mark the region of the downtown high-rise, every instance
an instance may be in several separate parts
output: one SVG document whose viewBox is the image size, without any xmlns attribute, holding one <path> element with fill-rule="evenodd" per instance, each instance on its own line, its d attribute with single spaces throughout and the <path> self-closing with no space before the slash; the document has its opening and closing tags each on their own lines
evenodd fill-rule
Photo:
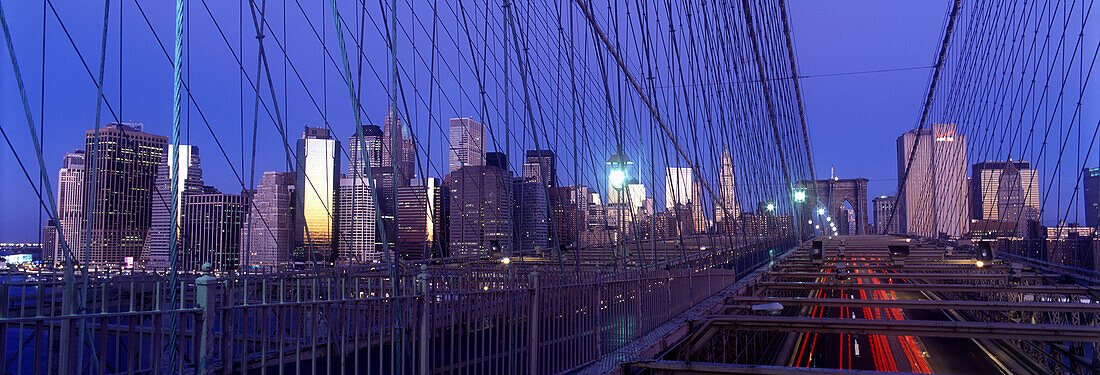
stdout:
<svg viewBox="0 0 1100 375">
<path fill-rule="evenodd" d="M 152 219 L 153 193 L 155 189 L 155 182 L 167 143 L 167 137 L 144 133 L 140 124 L 113 123 L 97 130 L 87 130 L 85 134 L 85 147 L 86 153 L 84 183 L 85 199 L 91 204 L 86 209 L 87 214 L 85 232 L 88 242 L 86 246 L 74 247 L 73 252 L 78 261 L 93 267 L 120 266 L 132 266 L 141 257 Z"/>
<path fill-rule="evenodd" d="M 723 148 L 720 157 L 718 183 L 718 200 L 715 204 L 715 223 L 718 228 L 722 229 L 724 233 L 732 233 L 735 229 L 735 222 L 740 213 L 740 207 L 737 199 L 736 190 L 736 186 L 735 169 L 732 155 L 728 148 Z"/>
<path fill-rule="evenodd" d="M 933 124 L 930 129 L 908 131 L 897 138 L 897 163 L 899 180 L 904 182 L 897 201 L 901 231 L 912 235 L 958 237 L 967 232 L 969 221 L 968 208 L 966 139 L 964 134 L 957 132 L 955 124 Z"/>
<path fill-rule="evenodd" d="M 376 125 L 362 125 L 362 139 L 359 138 L 359 134 L 352 134 L 348 139 L 347 147 L 348 153 L 348 176 L 354 176 L 356 172 L 368 177 L 367 170 L 368 165 L 371 170 L 382 167 L 383 155 L 382 157 L 384 133 L 381 128 Z"/>
<path fill-rule="evenodd" d="M 296 216 L 296 245 L 294 257 L 297 262 L 331 262 L 336 254 L 337 208 L 337 196 L 340 180 L 340 144 L 326 128 L 307 127 L 301 139 L 297 141 Z"/>
<path fill-rule="evenodd" d="M 205 187 L 202 191 L 189 194 L 183 196 L 181 224 L 182 235 L 179 270 L 201 271 L 204 263 L 209 263 L 215 272 L 225 272 L 237 269 L 240 264 L 241 234 L 246 219 L 247 201 L 245 196 L 232 194 L 224 194 L 211 187 Z"/>
<path fill-rule="evenodd" d="M 675 212 L 681 222 L 691 221 L 691 229 L 687 232 L 696 233 L 704 231 L 706 227 L 706 220 L 703 208 L 701 186 L 694 176 L 692 168 L 684 167 L 668 167 L 666 171 L 665 200 L 666 211 Z M 687 214 L 687 217 L 679 217 Z"/>
<path fill-rule="evenodd" d="M 974 164 L 971 169 L 970 188 L 970 217 L 975 220 L 988 220 L 1012 222 L 1023 220 L 1037 220 L 1040 209 L 1041 192 L 1038 170 L 1032 169 L 1027 161 L 991 161 Z"/>
<path fill-rule="evenodd" d="M 72 254 L 76 254 L 77 247 L 82 247 L 84 243 L 85 201 L 84 181 L 85 177 L 85 153 L 81 150 L 76 150 L 65 155 L 62 161 L 62 166 L 58 173 L 57 208 L 57 217 L 58 221 L 55 226 L 54 251 L 50 257 L 55 265 L 62 264 L 64 260 L 63 248 L 67 246 Z"/>
<path fill-rule="evenodd" d="M 876 234 L 895 234 L 900 232 L 900 219 L 895 212 L 896 196 L 889 196 L 883 195 L 873 199 L 872 203 L 874 215 Z M 895 215 L 892 220 L 890 215 Z"/>
<path fill-rule="evenodd" d="M 549 219 L 549 209 L 547 189 L 538 177 L 525 178 L 521 177 L 513 180 L 512 190 L 514 195 L 513 206 L 513 219 L 516 251 L 531 252 L 538 249 L 546 249 L 550 246 Z"/>
<path fill-rule="evenodd" d="M 436 257 L 440 252 L 437 242 L 437 228 L 435 212 L 440 199 L 440 180 L 433 178 L 413 179 L 409 186 L 397 189 L 397 199 L 396 217 L 397 231 L 396 248 L 398 256 L 403 259 L 411 259 L 415 260 Z"/>
<path fill-rule="evenodd" d="M 1100 168 L 1093 168 L 1087 167 L 1082 169 L 1083 177 L 1083 196 L 1085 215 L 1086 226 L 1094 228 L 1100 225 Z"/>
<path fill-rule="evenodd" d="M 269 171 L 264 173 L 251 196 L 249 210 L 241 230 L 241 254 L 238 259 L 242 268 L 261 270 L 272 270 L 286 265 L 290 262 L 295 238 L 295 216 L 292 209 L 296 199 L 295 174 L 290 172 Z"/>
<path fill-rule="evenodd" d="M 485 166 L 485 143 L 484 126 L 470 118 L 452 118 L 449 122 L 449 137 L 448 174 L 453 172 L 464 166 Z"/>
<path fill-rule="evenodd" d="M 381 166 L 386 167 L 393 167 L 394 181 L 398 187 L 408 186 L 409 180 L 415 177 L 415 171 L 417 160 L 416 146 L 410 128 L 404 125 L 399 113 L 395 113 L 395 109 L 391 107 L 384 121 L 381 160 Z"/>
<path fill-rule="evenodd" d="M 183 197 L 200 191 L 203 185 L 198 146 L 179 145 L 178 151 L 173 151 L 171 146 L 167 147 L 160 161 L 153 192 L 152 221 L 143 252 L 143 259 L 146 267 L 156 269 L 166 269 L 170 267 L 171 233 L 173 227 L 176 231 L 176 243 L 177 249 L 182 240 L 181 218 L 183 214 Z M 174 201 L 172 194 L 172 180 L 174 174 L 177 180 Z M 172 216 L 172 204 L 173 200 L 176 206 L 174 220 Z M 173 174 L 173 158 L 176 163 Z"/>
<path fill-rule="evenodd" d="M 482 166 L 465 166 L 449 174 L 445 184 L 450 188 L 450 252 L 452 256 L 479 256 L 488 255 L 493 252 L 506 252 L 512 249 L 513 230 L 512 219 L 513 208 L 512 177 L 506 165 L 495 162 Z"/>
<path fill-rule="evenodd" d="M 525 162 L 523 165 L 523 177 L 528 178 L 534 178 L 548 188 L 556 186 L 557 177 L 556 156 L 552 150 L 526 150 L 525 157 Z"/>
<path fill-rule="evenodd" d="M 361 174 L 357 176 L 345 176 L 341 178 L 338 203 L 339 208 L 337 252 L 337 264 L 352 264 L 375 263 L 382 261 L 381 246 L 377 242 L 377 224 L 376 207 L 372 194 L 369 178 Z"/>
</svg>

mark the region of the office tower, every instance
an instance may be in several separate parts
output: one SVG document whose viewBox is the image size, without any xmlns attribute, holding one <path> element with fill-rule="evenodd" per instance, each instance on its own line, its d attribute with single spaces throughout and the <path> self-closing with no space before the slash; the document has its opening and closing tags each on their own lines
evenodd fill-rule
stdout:
<svg viewBox="0 0 1100 375">
<path fill-rule="evenodd" d="M 366 175 L 367 167 L 369 165 L 371 170 L 382 167 L 383 136 L 384 136 L 382 129 L 375 125 L 361 125 L 363 138 L 361 143 L 358 134 L 352 134 L 348 139 L 347 150 L 348 148 L 348 176 L 356 177 L 354 171 L 358 170 L 360 174 Z M 365 164 L 362 160 L 363 154 L 360 148 L 364 145 L 366 150 L 365 157 L 369 164 Z"/>
<path fill-rule="evenodd" d="M 84 244 L 85 196 L 84 184 L 85 174 L 85 154 L 83 150 L 76 150 L 66 154 L 63 158 L 62 166 L 58 173 L 57 208 L 57 217 L 59 221 L 57 227 L 59 237 L 55 237 L 56 251 L 63 251 L 63 246 L 69 247 L 71 254 L 75 256 L 78 250 L 83 248 Z M 64 253 L 56 253 L 52 259 L 59 265 L 64 263 Z M 83 259 L 78 257 L 77 262 Z"/>
<path fill-rule="evenodd" d="M 480 166 L 485 165 L 485 149 L 484 126 L 470 118 L 450 118 L 449 143 L 449 166 L 448 173 L 451 173 L 464 166 Z"/>
<path fill-rule="evenodd" d="M 669 167 L 666 171 L 666 183 L 665 187 L 666 203 L 666 210 L 673 211 L 678 215 L 687 213 L 691 214 L 692 223 L 691 228 L 694 232 L 688 232 L 684 234 L 700 233 L 706 229 L 706 219 L 703 210 L 703 204 L 700 183 L 694 178 L 692 168 Z M 685 206 L 689 209 L 676 209 L 678 205 Z"/>
<path fill-rule="evenodd" d="M 993 161 L 974 164 L 971 169 L 970 188 L 970 217 L 975 220 L 1017 221 L 1021 218 L 1026 219 L 1037 220 L 1040 207 L 1041 194 L 1038 170 L 1030 168 L 1030 163 L 1026 161 L 1011 161 L 1005 162 Z M 1013 208 L 1006 209 L 1006 205 L 1012 205 Z"/>
<path fill-rule="evenodd" d="M 495 167 L 503 171 L 507 172 L 508 175 L 511 176 L 509 163 L 507 157 L 507 155 L 501 152 L 490 152 L 486 154 L 486 165 Z"/>
<path fill-rule="evenodd" d="M 999 221 L 1018 222 L 1022 220 L 1038 220 L 1038 208 L 1026 204 L 1026 198 L 1030 192 L 1025 190 L 1036 190 L 1033 195 L 1034 203 L 1038 204 L 1037 180 L 1033 170 L 1027 170 L 1027 177 L 1024 177 L 1024 170 L 1018 169 L 1014 163 L 1008 163 L 999 177 L 997 192 L 997 202 L 996 206 Z"/>
<path fill-rule="evenodd" d="M 733 159 L 731 154 L 728 148 L 724 148 L 720 156 L 718 195 L 718 201 L 715 205 L 715 222 L 720 225 L 728 219 L 735 220 L 740 214 L 740 208 L 736 196 L 736 183 Z"/>
<path fill-rule="evenodd" d="M 294 243 L 295 217 L 292 208 L 295 201 L 295 174 L 290 172 L 267 171 L 263 175 L 251 197 L 251 208 L 241 231 L 241 253 L 240 260 L 241 268 L 268 270 L 279 268 L 290 262 Z"/>
<path fill-rule="evenodd" d="M 451 256 L 450 249 L 450 221 L 451 213 L 450 209 L 451 201 L 450 188 L 445 182 L 437 189 L 436 198 L 436 203 L 433 208 L 433 220 L 435 227 L 435 239 L 433 242 L 433 254 L 442 257 L 447 257 Z"/>
<path fill-rule="evenodd" d="M 571 201 L 575 206 L 577 213 L 576 223 L 577 223 L 579 232 L 583 232 L 587 229 L 590 205 L 590 197 L 592 193 L 589 187 L 581 185 L 573 185 L 571 192 L 572 194 Z"/>
<path fill-rule="evenodd" d="M 877 234 L 895 234 L 900 232 L 900 212 L 894 214 L 893 212 L 896 201 L 896 196 L 889 196 L 883 195 L 872 199 L 873 205 L 875 224 L 875 230 Z M 896 215 L 891 222 L 890 218 L 891 214 Z"/>
<path fill-rule="evenodd" d="M 183 197 L 201 190 L 203 182 L 198 147 L 189 145 L 179 145 L 178 154 L 174 153 L 171 146 L 167 146 L 159 165 L 153 193 L 152 220 L 143 255 L 146 267 L 157 269 L 168 269 L 170 265 L 170 256 L 171 245 L 170 241 L 171 229 L 175 224 L 177 238 L 177 246 L 181 243 L 182 239 L 180 235 L 182 231 L 181 218 L 183 214 Z M 174 224 L 171 213 L 172 197 L 172 156 L 176 156 L 177 168 L 176 214 Z"/>
<path fill-rule="evenodd" d="M 241 234 L 245 221 L 247 202 L 244 195 L 223 194 L 211 187 L 200 193 L 194 193 L 183 196 L 182 234 L 180 270 L 201 271 L 203 263 L 210 263 L 214 271 L 225 272 L 237 269 L 240 264 Z"/>
<path fill-rule="evenodd" d="M 60 258 L 57 241 L 58 241 L 57 222 L 50 218 L 42 229 L 42 260 L 44 265 L 57 265 L 56 261 Z"/>
<path fill-rule="evenodd" d="M 375 187 L 379 191 L 376 195 L 378 205 L 382 219 L 381 226 L 376 233 L 376 247 L 380 252 L 384 246 L 388 246 L 391 250 L 396 248 L 396 244 L 397 234 L 395 216 L 396 218 L 396 202 L 397 188 L 394 184 L 394 167 L 380 167 L 382 168 L 372 169 Z M 383 233 L 388 244 L 382 244 Z"/>
<path fill-rule="evenodd" d="M 140 124 L 113 123 L 97 131 L 88 129 L 85 135 L 86 169 L 96 173 L 84 173 L 84 196 L 91 205 L 87 210 L 86 233 L 90 238 L 89 246 L 72 247 L 77 260 L 94 267 L 111 266 L 131 264 L 140 259 L 151 224 L 154 186 L 160 162 L 165 151 L 167 137 L 144 133 Z"/>
<path fill-rule="evenodd" d="M 575 186 L 570 186 L 566 187 L 553 187 L 549 189 L 548 194 L 550 202 L 551 218 L 551 226 L 552 246 L 571 246 L 575 243 L 579 229 L 578 222 L 579 213 L 577 207 L 573 200 Z"/>
<path fill-rule="evenodd" d="M 348 264 L 379 263 L 383 261 L 382 250 L 377 242 L 377 218 L 375 210 L 375 205 L 371 192 L 370 182 L 366 176 L 355 177 L 345 176 L 340 180 L 339 198 L 338 203 L 339 210 L 337 250 L 338 249 L 337 263 Z"/>
<path fill-rule="evenodd" d="M 484 166 L 468 166 L 460 168 L 448 176 L 446 184 L 450 189 L 450 236 L 451 240 L 450 249 L 452 256 L 478 256 L 489 255 L 493 252 L 503 253 L 510 252 L 512 248 L 512 177 L 510 172 L 493 165 Z"/>
<path fill-rule="evenodd" d="M 338 171 L 340 162 L 339 143 L 326 128 L 306 127 L 302 137 L 297 143 L 297 168 L 296 189 L 297 193 L 296 216 L 296 247 L 294 256 L 296 261 L 313 262 L 328 262 L 333 260 L 336 250 L 336 224 L 337 213 L 336 198 L 340 175 Z"/>
<path fill-rule="evenodd" d="M 397 213 L 396 217 L 397 225 L 397 252 L 402 259 L 408 259 L 419 260 L 433 257 L 433 245 L 436 241 L 436 232 L 435 213 L 438 203 L 437 199 L 440 180 L 433 178 L 415 179 L 411 181 L 410 186 L 399 188 L 397 192 Z"/>
<path fill-rule="evenodd" d="M 548 188 L 556 185 L 557 178 L 556 171 L 556 157 L 554 152 L 550 150 L 527 150 L 524 167 L 524 177 L 535 177 Z M 528 165 L 530 165 L 531 175 L 528 176 Z"/>
<path fill-rule="evenodd" d="M 912 235 L 958 237 L 967 232 L 968 221 L 966 175 L 967 163 L 965 134 L 957 133 L 955 124 L 934 124 L 931 129 L 909 131 L 897 138 L 898 179 L 904 181 L 904 189 L 899 193 L 898 204 L 901 231 Z M 911 153 L 914 157 L 908 179 L 904 178 Z"/>
<path fill-rule="evenodd" d="M 1096 228 L 1100 223 L 1100 168 L 1084 168 L 1083 173 L 1083 199 L 1085 207 L 1085 220 L 1088 227 Z"/>
<path fill-rule="evenodd" d="M 547 194 L 546 186 L 536 177 L 528 179 L 520 177 L 513 180 L 513 192 L 514 196 L 513 217 L 516 250 L 530 252 L 537 249 L 546 250 L 550 245 L 549 224 Z"/>
<path fill-rule="evenodd" d="M 605 205 L 597 203 L 593 203 L 588 206 L 587 225 L 587 230 L 593 231 L 594 230 L 603 230 L 608 228 L 607 208 Z"/>
<path fill-rule="evenodd" d="M 382 167 L 393 167 L 397 187 L 407 186 L 409 182 L 415 175 L 416 159 L 415 141 L 408 126 L 404 125 L 399 114 L 395 113 L 394 108 L 391 107 L 385 119 L 383 128 Z"/>
</svg>

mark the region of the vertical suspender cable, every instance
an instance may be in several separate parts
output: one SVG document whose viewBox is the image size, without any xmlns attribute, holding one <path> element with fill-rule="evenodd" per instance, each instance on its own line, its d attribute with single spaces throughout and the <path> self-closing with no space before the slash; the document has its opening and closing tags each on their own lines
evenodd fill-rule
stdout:
<svg viewBox="0 0 1100 375">
<path fill-rule="evenodd" d="M 170 267 L 169 290 L 169 308 L 175 306 L 181 292 L 178 288 L 178 230 L 179 200 L 178 173 L 180 118 L 180 110 L 182 75 L 183 8 L 184 0 L 176 0 L 175 37 L 173 64 L 173 94 L 172 127 L 170 135 L 169 157 L 171 189 L 170 208 L 169 261 Z M 169 373 L 174 372 L 177 366 L 177 351 L 179 315 L 172 313 L 169 317 L 167 352 L 169 366 L 165 370 Z"/>
</svg>

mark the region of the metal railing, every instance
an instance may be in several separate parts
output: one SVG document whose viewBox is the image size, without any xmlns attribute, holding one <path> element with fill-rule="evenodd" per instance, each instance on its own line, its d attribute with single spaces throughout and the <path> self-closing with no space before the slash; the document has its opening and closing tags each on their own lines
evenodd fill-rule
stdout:
<svg viewBox="0 0 1100 375">
<path fill-rule="evenodd" d="M 309 373 L 468 374 L 559 373 L 585 365 L 628 343 L 736 281 L 739 271 L 732 266 L 745 258 L 755 259 L 787 241 L 761 241 L 696 253 L 651 267 L 606 269 L 494 264 L 420 265 L 394 280 L 380 270 L 368 267 L 330 268 L 289 273 L 190 278 L 180 284 L 181 299 L 168 306 L 165 279 L 151 275 L 114 276 L 78 282 L 85 308 L 67 315 L 63 310 L 64 286 L 55 277 L 9 274 L 0 287 L 0 324 L 0 353 L 5 353 L 0 367 L 11 373 L 27 374 L 236 373 L 285 374 Z M 177 332 L 165 332 L 173 319 L 179 323 Z M 169 335 L 176 335 L 177 347 L 167 348 Z"/>
</svg>

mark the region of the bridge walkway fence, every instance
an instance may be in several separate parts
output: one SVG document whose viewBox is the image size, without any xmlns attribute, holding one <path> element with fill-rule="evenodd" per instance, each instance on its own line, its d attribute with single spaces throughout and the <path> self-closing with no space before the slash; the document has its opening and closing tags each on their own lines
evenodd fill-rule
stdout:
<svg viewBox="0 0 1100 375">
<path fill-rule="evenodd" d="M 764 264 L 760 259 L 794 245 L 792 240 L 769 239 L 727 247 L 718 247 L 655 264 L 623 269 L 573 268 L 492 262 L 421 266 L 404 270 L 396 283 L 380 270 L 368 268 L 332 268 L 266 275 L 185 278 L 180 287 L 182 298 L 169 305 L 164 278 L 153 275 L 118 276 L 89 279 L 84 310 L 63 314 L 63 284 L 56 278 L 9 274 L 0 289 L 0 331 L 6 335 L 0 342 L 0 369 L 17 374 L 147 374 L 151 373 L 346 374 L 556 374 L 579 368 L 628 343 L 738 280 L 739 263 Z M 166 332 L 170 319 L 180 322 L 178 332 Z M 166 348 L 170 334 L 177 335 L 177 348 Z M 176 356 L 177 368 L 168 369 L 168 355 Z"/>
</svg>

